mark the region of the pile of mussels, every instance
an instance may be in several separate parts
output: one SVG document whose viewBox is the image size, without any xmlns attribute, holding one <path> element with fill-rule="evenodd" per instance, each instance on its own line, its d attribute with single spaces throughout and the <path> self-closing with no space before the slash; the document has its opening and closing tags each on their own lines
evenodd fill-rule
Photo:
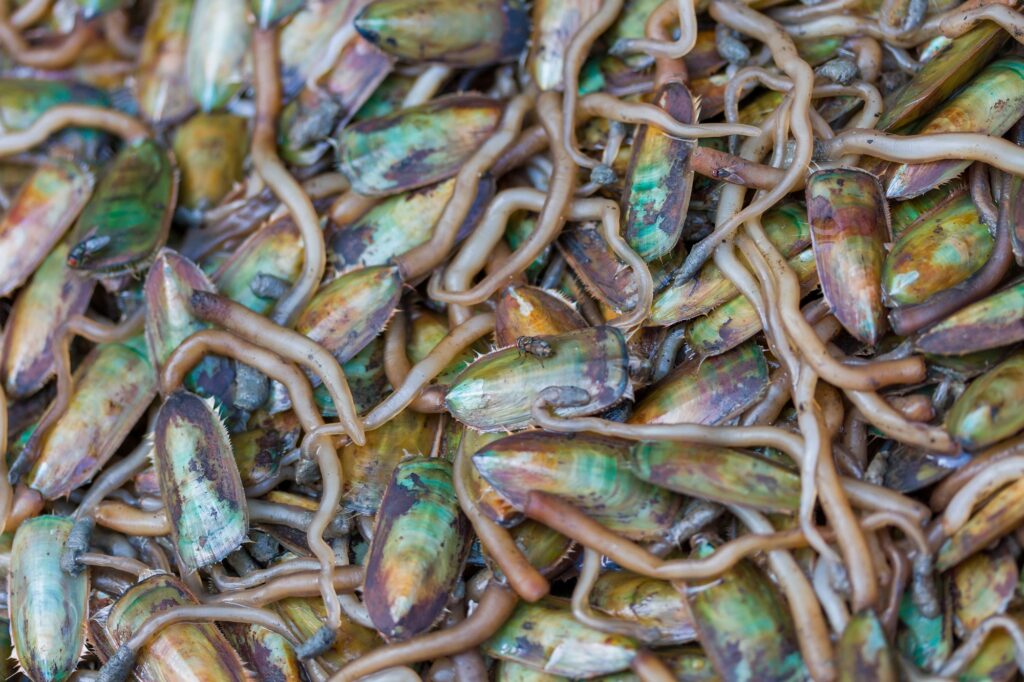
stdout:
<svg viewBox="0 0 1024 682">
<path fill-rule="evenodd" d="M 1016 680 L 1024 667 L 1024 18 L 1008 0 L 492 0 L 0 0 L 0 513 L 0 673 L 39 682 L 192 680 L 522 682 L 592 679 L 662 681 Z"/>
</svg>

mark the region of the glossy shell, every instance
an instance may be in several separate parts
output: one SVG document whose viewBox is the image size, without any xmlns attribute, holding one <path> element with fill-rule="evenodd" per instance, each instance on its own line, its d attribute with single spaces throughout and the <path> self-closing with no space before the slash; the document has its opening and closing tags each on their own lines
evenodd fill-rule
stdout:
<svg viewBox="0 0 1024 682">
<path fill-rule="evenodd" d="M 514 285 L 505 289 L 501 294 L 496 305 L 495 339 L 498 347 L 514 345 L 519 337 L 528 336 L 543 336 L 559 334 L 581 329 L 587 326 L 585 321 L 572 305 L 558 294 L 532 286 L 520 286 Z"/>
<path fill-rule="evenodd" d="M 371 620 L 386 639 L 406 639 L 431 628 L 442 615 L 462 568 L 470 525 L 461 512 L 455 493 L 451 463 L 437 458 L 413 457 L 401 462 L 395 470 L 378 511 L 373 540 L 367 560 L 364 598 Z"/>
<path fill-rule="evenodd" d="M 919 667 L 931 671 L 936 671 L 947 658 L 953 647 L 952 622 L 948 599 L 941 600 L 942 611 L 939 615 L 931 617 L 925 615 L 914 605 L 912 595 L 908 592 L 904 594 L 899 607 L 900 628 L 895 641 L 902 655 Z"/>
<path fill-rule="evenodd" d="M 190 299 L 194 291 L 214 291 L 213 285 L 197 266 L 186 258 L 169 249 L 164 249 L 158 255 L 147 274 L 144 286 L 146 305 L 145 333 L 150 357 L 158 372 L 162 371 L 164 364 L 174 350 L 191 335 L 210 326 L 192 314 Z M 228 398 L 235 375 L 233 364 L 225 358 L 209 355 L 187 374 L 186 383 L 190 389 L 215 397 L 223 402 Z"/>
<path fill-rule="evenodd" d="M 719 306 L 706 315 L 691 321 L 685 331 L 687 343 L 696 354 L 708 356 L 721 354 L 734 348 L 755 335 L 762 330 L 762 321 L 756 309 L 747 298 L 741 295 Z M 786 261 L 797 275 L 802 294 L 806 295 L 818 286 L 818 281 L 815 255 L 813 250 L 809 249 Z"/>
<path fill-rule="evenodd" d="M 1024 479 L 1019 479 L 998 492 L 975 510 L 970 519 L 941 545 L 935 559 L 936 569 L 943 570 L 950 568 L 987 547 L 994 541 L 1020 524 L 1024 516 Z"/>
<path fill-rule="evenodd" d="M 530 21 L 525 3 L 520 0 L 476 0 L 470 3 L 460 3 L 453 0 L 375 0 L 360 12 L 353 24 L 364 38 L 395 57 L 412 62 L 437 62 L 464 67 L 476 67 L 514 60 L 524 48 L 529 35 Z"/>
<path fill-rule="evenodd" d="M 227 432 L 219 418 L 208 403 L 194 394 L 179 390 L 165 400 L 157 415 L 154 435 L 155 449 L 154 461 L 160 481 L 161 492 L 171 525 L 171 536 L 178 554 L 187 568 L 196 569 L 222 560 L 245 540 L 248 530 L 248 519 L 244 490 L 233 456 Z"/>
<path fill-rule="evenodd" d="M 141 682 L 156 682 L 173 679 L 185 682 L 242 682 L 247 679 L 242 660 L 213 623 L 177 623 L 160 630 L 139 653 L 133 672 Z M 145 621 L 155 614 L 180 605 L 194 605 L 199 602 L 178 579 L 168 574 L 158 573 L 144 577 L 116 601 L 105 618 L 105 632 L 114 648 L 126 642 Z"/>
<path fill-rule="evenodd" d="M 954 96 L 918 130 L 918 134 L 953 132 L 970 132 L 1001 136 L 1024 114 L 1024 58 L 1010 57 L 994 61 L 965 87 Z M 920 164 L 900 165 L 889 177 L 887 195 L 891 198 L 906 198 L 916 196 L 956 177 L 970 165 L 970 161 L 947 160 Z"/>
<path fill-rule="evenodd" d="M 140 112 L 152 122 L 175 121 L 186 115 L 194 106 L 189 92 L 186 68 L 187 35 L 193 0 L 157 0 L 147 25 L 140 48 L 139 64 L 135 81 L 135 93 Z"/>
<path fill-rule="evenodd" d="M 530 41 L 531 48 L 527 60 L 527 67 L 535 83 L 542 91 L 562 89 L 564 65 L 567 51 L 572 39 L 580 28 L 599 10 L 601 3 L 597 0 L 539 0 L 533 3 L 532 14 L 532 33 Z"/>
<path fill-rule="evenodd" d="M 109 166 L 75 224 L 70 238 L 73 244 L 68 259 L 69 265 L 99 278 L 136 272 L 146 267 L 166 241 L 177 194 L 177 177 L 167 151 L 151 139 L 125 145 Z"/>
<path fill-rule="evenodd" d="M 305 0 L 250 0 L 250 5 L 259 27 L 266 28 L 274 25 L 294 14 L 306 4 Z"/>
<path fill-rule="evenodd" d="M 963 180 L 957 180 L 949 185 L 940 187 L 914 198 L 898 202 L 889 202 L 892 233 L 895 239 L 900 239 L 906 230 L 935 212 L 943 210 L 952 202 L 958 201 L 965 191 L 965 185 Z"/>
<path fill-rule="evenodd" d="M 686 594 L 701 645 L 721 678 L 728 682 L 802 680 L 808 677 L 796 640 L 792 618 L 787 607 L 766 575 L 752 563 L 744 559 L 715 580 L 700 584 L 692 583 L 686 585 Z M 697 556 L 707 556 L 713 551 L 709 543 L 701 542 L 698 546 Z"/>
<path fill-rule="evenodd" d="M 324 66 L 324 57 L 331 49 L 331 43 L 340 30 L 350 25 L 355 15 L 367 4 L 366 0 L 322 0 L 307 3 L 280 29 L 279 44 L 282 75 L 282 90 L 287 99 L 302 92 L 307 82 L 319 76 Z M 336 113 L 334 117 L 340 125 L 345 125 L 390 74 L 394 59 L 363 38 L 357 35 L 344 46 L 332 67 L 320 79 L 317 84 Z"/>
<path fill-rule="evenodd" d="M 514 347 L 496 351 L 478 359 L 455 379 L 445 398 L 446 405 L 453 416 L 465 424 L 479 430 L 492 431 L 522 428 L 531 424 L 531 407 L 538 394 L 547 387 L 576 387 L 586 390 L 591 401 L 582 407 L 557 408 L 556 413 L 566 417 L 598 413 L 629 395 L 628 361 L 625 341 L 620 331 L 610 327 L 596 327 L 561 335 L 540 337 L 550 344 L 553 352 L 550 357 L 544 358 L 522 353 Z"/>
<path fill-rule="evenodd" d="M 26 483 L 48 499 L 63 497 L 92 478 L 114 453 L 148 407 L 156 391 L 156 375 L 147 353 L 145 342 L 141 335 L 122 343 L 100 344 L 82 362 L 74 377 L 75 389 L 67 410 L 41 442 L 39 459 L 27 476 Z"/>
<path fill-rule="evenodd" d="M 598 223 L 583 223 L 564 230 L 559 241 L 563 256 L 585 286 L 588 292 L 599 301 L 618 312 L 631 310 L 637 305 L 637 296 L 636 279 L 631 271 L 612 249 L 602 235 Z"/>
<path fill-rule="evenodd" d="M 657 384 L 638 402 L 628 422 L 637 424 L 668 424 L 681 423 L 718 424 L 735 416 L 759 399 L 767 386 L 768 368 L 764 353 L 757 343 L 750 342 L 728 353 L 708 358 L 696 359 L 683 364 Z"/>
<path fill-rule="evenodd" d="M 342 364 L 342 368 L 346 376 L 358 412 L 362 414 L 368 411 L 383 400 L 392 389 L 384 370 L 384 340 L 379 335 L 354 357 Z M 322 409 L 323 416 L 337 416 L 337 412 L 325 387 L 321 384 L 314 391 L 314 398 Z"/>
<path fill-rule="evenodd" d="M 703 315 L 735 298 L 740 293 L 713 262 L 708 262 L 700 269 L 695 277 L 680 284 L 672 284 L 656 294 L 647 323 L 658 326 L 666 326 Z M 790 258 L 811 245 L 810 229 L 805 208 L 797 202 L 786 202 L 766 212 L 762 218 L 762 224 L 769 238 L 785 258 Z"/>
<path fill-rule="evenodd" d="M 180 200 L 179 205 L 185 208 L 202 210 L 217 204 L 235 185 L 243 180 L 243 168 L 248 145 L 246 119 L 229 114 L 197 114 L 175 129 L 172 147 L 181 172 Z"/>
<path fill-rule="evenodd" d="M 993 551 L 975 555 L 955 567 L 952 571 L 952 586 L 954 626 L 961 637 L 966 637 L 988 617 L 1005 613 L 1011 600 L 1015 597 L 1019 576 L 1019 572 L 1012 556 L 1003 548 L 998 548 Z M 984 680 L 1010 680 L 1015 673 L 1013 638 L 1004 631 L 996 630 L 985 641 L 980 650 L 960 678 L 965 681 Z"/>
<path fill-rule="evenodd" d="M 299 316 L 295 325 L 296 331 L 308 337 L 331 352 L 342 363 L 352 358 L 383 330 L 398 304 L 402 286 L 397 267 L 375 267 L 357 270 L 333 280 L 319 290 Z"/>
<path fill-rule="evenodd" d="M 952 583 L 951 588 L 955 620 L 954 624 L 961 638 L 981 625 L 986 618 L 999 613 L 1004 613 L 1014 596 L 1019 580 L 1019 570 L 1011 554 L 1002 548 L 989 552 L 979 553 L 957 565 L 951 572 Z"/>
<path fill-rule="evenodd" d="M 448 334 L 450 330 L 447 320 L 443 316 L 424 308 L 418 307 L 409 312 L 409 328 L 406 349 L 410 363 L 415 364 L 424 359 Z M 447 386 L 481 354 L 487 350 L 487 345 L 480 341 L 460 353 L 438 374 L 433 383 L 438 385 Z"/>
<path fill-rule="evenodd" d="M 835 316 L 849 333 L 862 342 L 874 346 L 886 329 L 880 279 L 886 244 L 890 237 L 889 219 L 886 201 L 880 184 L 874 176 L 856 169 L 819 170 L 809 177 L 806 190 L 808 213 L 818 274 L 825 297 Z"/>
<path fill-rule="evenodd" d="M 239 654 L 248 667 L 255 673 L 258 679 L 270 682 L 299 682 L 303 679 L 300 665 L 293 647 L 284 637 L 279 634 L 256 625 L 229 623 L 221 623 L 220 628 L 232 646 Z"/>
<path fill-rule="evenodd" d="M 630 473 L 627 443 L 604 437 L 580 434 L 570 435 L 531 431 L 509 436 L 486 445 L 473 455 L 472 460 L 479 473 L 518 510 L 524 508 L 529 492 L 540 491 L 558 495 L 617 532 L 634 539 L 649 540 L 663 536 L 675 519 L 681 500 L 667 491 L 640 480 Z M 501 523 L 510 521 L 495 514 L 495 510 L 485 509 Z"/>
<path fill-rule="evenodd" d="M 887 302 L 891 305 L 910 305 L 922 302 L 932 295 L 962 282 L 981 267 L 992 252 L 994 241 L 983 223 L 969 195 L 964 195 L 929 214 L 907 229 L 894 244 L 884 263 L 882 271 L 882 283 Z"/>
<path fill-rule="evenodd" d="M 54 374 L 53 342 L 60 327 L 72 316 L 85 311 L 94 287 L 94 281 L 70 269 L 65 263 L 69 248 L 68 242 L 64 241 L 57 245 L 39 267 L 26 287 L 18 294 L 6 325 L 2 356 L 2 367 L 5 389 L 8 395 L 15 398 L 27 397 L 42 388 Z"/>
<path fill-rule="evenodd" d="M 1019 281 L 1003 290 L 965 307 L 923 333 L 915 343 L 917 348 L 927 353 L 959 355 L 1010 345 L 1024 339 L 1024 281 Z"/>
<path fill-rule="evenodd" d="M 590 604 L 595 608 L 616 618 L 639 624 L 656 632 L 658 637 L 650 643 L 660 645 L 677 644 L 694 640 L 696 635 L 683 594 L 668 581 L 658 580 L 624 571 L 608 571 L 600 576 L 591 592 Z"/>
<path fill-rule="evenodd" d="M 94 180 L 92 174 L 73 162 L 54 159 L 38 167 L 24 183 L 0 222 L 0 297 L 7 296 L 23 284 L 57 244 L 76 219 L 92 193 Z"/>
<path fill-rule="evenodd" d="M 298 278 L 303 262 L 303 247 L 301 237 L 293 220 L 287 216 L 265 225 L 247 238 L 218 269 L 212 277 L 220 293 L 258 313 L 265 314 L 273 307 L 276 299 L 261 295 L 254 283 L 259 276 L 276 278 L 290 285 Z"/>
<path fill-rule="evenodd" d="M 577 622 L 565 602 L 552 600 L 536 604 L 521 603 L 502 627 L 481 646 L 485 653 L 496 658 L 521 663 L 549 673 L 584 679 L 621 671 L 627 668 L 637 653 L 638 645 L 632 640 L 622 636 L 600 632 Z"/>
<path fill-rule="evenodd" d="M 18 528 L 11 551 L 11 562 L 8 575 L 9 609 L 12 617 L 11 632 L 20 665 L 30 678 L 38 682 L 60 682 L 70 678 L 84 649 L 85 626 L 88 615 L 89 578 L 86 571 L 74 577 L 60 569 L 60 557 L 73 523 L 70 518 L 45 515 L 26 520 Z"/>
<path fill-rule="evenodd" d="M 288 411 L 272 415 L 260 410 L 249 419 L 248 430 L 230 435 L 231 444 L 235 460 L 243 485 L 248 487 L 260 484 L 277 474 L 282 459 L 299 444 L 301 429 L 298 419 L 293 412 Z"/>
<path fill-rule="evenodd" d="M 248 78 L 251 33 L 246 0 L 195 0 L 189 25 L 186 64 L 189 87 L 192 97 L 202 110 L 208 112 L 223 106 L 242 86 Z"/>
<path fill-rule="evenodd" d="M 773 512 L 792 513 L 800 507 L 800 479 L 797 473 L 776 463 L 758 456 L 723 447 L 675 442 L 641 442 L 629 449 L 629 469 L 641 479 L 679 493 L 727 504 L 739 504 Z"/>
<path fill-rule="evenodd" d="M 442 97 L 416 107 L 405 109 L 390 115 L 353 124 L 343 130 L 338 137 L 341 168 L 357 193 L 376 196 L 393 194 L 435 183 L 455 175 L 461 165 L 493 131 L 501 114 L 501 107 L 496 101 L 482 96 L 465 94 Z"/>
<path fill-rule="evenodd" d="M 1007 34 L 994 25 L 984 23 L 956 39 L 939 55 L 925 62 L 921 70 L 904 86 L 887 99 L 884 111 L 876 126 L 879 130 L 888 131 L 897 129 L 930 111 L 975 75 L 992 57 L 1007 40 Z"/>
<path fill-rule="evenodd" d="M 644 260 L 649 261 L 662 257 L 672 251 L 681 236 L 689 205 L 693 176 L 690 166 L 690 155 L 697 142 L 672 137 L 652 127 L 643 125 L 635 133 L 629 167 L 626 176 L 623 203 L 626 208 L 623 232 L 628 243 Z M 680 122 L 693 123 L 696 116 L 692 95 L 683 83 L 671 82 L 664 85 L 655 97 L 655 103 Z"/>
<path fill-rule="evenodd" d="M 105 107 L 110 105 L 109 99 L 102 91 L 82 84 L 50 80 L 3 78 L 0 82 L 0 123 L 6 131 L 21 130 L 31 125 L 46 111 L 54 105 L 76 103 Z M 76 153 L 94 154 L 97 140 L 97 133 L 86 133 L 80 129 L 72 129 L 55 137 L 56 146 L 70 150 Z"/>
<path fill-rule="evenodd" d="M 433 230 L 454 190 L 455 179 L 450 179 L 439 183 L 386 198 L 352 223 L 334 228 L 325 236 L 330 268 L 340 275 L 354 268 L 386 265 L 394 258 L 426 242 L 431 237 Z M 486 177 L 480 184 L 476 199 L 458 233 L 463 234 L 477 222 L 493 193 L 493 183 Z"/>
<path fill-rule="evenodd" d="M 980 449 L 1013 435 L 1024 427 L 1024 410 L 1020 409 L 1024 396 L 1024 353 L 1019 352 L 974 381 L 949 410 L 947 417 L 947 427 L 954 438 L 968 450 Z"/>
<path fill-rule="evenodd" d="M 336 631 L 335 643 L 321 656 L 327 664 L 337 668 L 380 646 L 382 642 L 376 632 L 353 621 L 343 614 L 340 626 Z M 288 597 L 277 602 L 272 606 L 292 627 L 302 640 L 310 638 L 323 625 L 326 615 L 323 603 L 321 599 Z"/>
<path fill-rule="evenodd" d="M 572 563 L 575 557 L 575 542 L 543 525 L 528 519 L 510 531 L 516 545 L 530 563 L 545 577 L 553 577 L 558 575 Z M 492 563 L 492 569 L 497 575 L 501 575 L 501 569 Z"/>
</svg>

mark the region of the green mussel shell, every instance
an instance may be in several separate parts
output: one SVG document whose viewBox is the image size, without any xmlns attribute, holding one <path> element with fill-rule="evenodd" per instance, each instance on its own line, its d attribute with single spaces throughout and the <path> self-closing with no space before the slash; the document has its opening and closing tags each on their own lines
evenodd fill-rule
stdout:
<svg viewBox="0 0 1024 682">
<path fill-rule="evenodd" d="M 921 303 L 934 294 L 963 282 L 986 262 L 993 249 L 993 241 L 969 195 L 963 194 L 957 199 L 928 214 L 902 233 L 887 256 L 882 269 L 882 284 L 887 303 L 893 307 Z"/>
<path fill-rule="evenodd" d="M 897 682 L 900 678 L 895 658 L 878 617 L 872 610 L 867 609 L 852 616 L 843 632 L 838 644 L 836 665 L 839 682 L 857 682 L 861 680 L 876 680 L 880 682 Z"/>
<path fill-rule="evenodd" d="M 459 3 L 452 0 L 376 0 L 364 8 L 354 20 L 355 27 L 363 37 L 384 51 L 400 59 L 413 62 L 438 62 L 459 67 L 478 67 L 513 60 L 522 52 L 529 36 L 530 22 L 526 3 L 521 0 L 476 0 L 471 3 Z"/>
<path fill-rule="evenodd" d="M 181 120 L 194 107 L 189 90 L 186 62 L 188 28 L 194 0 L 157 0 L 150 16 L 141 44 L 138 65 L 135 76 L 135 94 L 141 114 L 151 121 L 158 122 Z"/>
<path fill-rule="evenodd" d="M 943 355 L 961 355 L 1010 345 L 1024 339 L 1024 281 L 1019 281 L 1003 290 L 965 307 L 929 329 L 918 338 L 914 345 L 923 352 Z"/>
<path fill-rule="evenodd" d="M 596 327 L 560 335 L 539 337 L 550 345 L 552 353 L 544 358 L 522 353 L 515 346 L 493 352 L 478 359 L 455 379 L 445 398 L 446 405 L 456 419 L 478 430 L 493 431 L 523 428 L 532 423 L 531 408 L 538 394 L 547 387 L 573 387 L 583 389 L 589 394 L 590 402 L 583 406 L 557 408 L 555 412 L 564 417 L 594 414 L 614 405 L 630 394 L 626 342 L 620 331 L 612 327 Z"/>
<path fill-rule="evenodd" d="M 205 113 L 223 106 L 235 95 L 248 79 L 251 33 L 246 0 L 194 0 L 188 32 L 188 43 L 186 57 L 186 67 L 189 89 L 194 100 Z"/>
<path fill-rule="evenodd" d="M 569 435 L 530 431 L 505 437 L 484 446 L 472 456 L 473 463 L 483 478 L 517 509 L 522 510 L 530 493 L 536 491 L 558 495 L 617 532 L 634 539 L 650 540 L 663 536 L 675 519 L 682 499 L 668 491 L 637 478 L 630 471 L 628 443 L 600 436 L 577 434 Z M 485 508 L 499 522 L 508 522 Z"/>
<path fill-rule="evenodd" d="M 439 182 L 455 175 L 463 163 L 470 157 L 496 128 L 501 112 L 501 105 L 494 100 L 478 95 L 460 94 L 438 98 L 420 106 L 404 109 L 383 117 L 359 122 L 346 127 L 338 136 L 341 169 L 356 192 L 366 195 L 389 195 Z"/>
<path fill-rule="evenodd" d="M 163 680 L 204 680 L 208 682 L 244 682 L 249 676 L 240 657 L 214 623 L 176 623 L 159 631 L 139 653 L 133 672 L 141 682 L 159 682 Z M 112 650 L 128 641 L 137 630 L 153 615 L 178 606 L 198 604 L 198 601 L 176 577 L 161 572 L 144 577 L 117 600 L 106 615 L 104 630 Z"/>
<path fill-rule="evenodd" d="M 140 335 L 121 343 L 100 344 L 82 362 L 74 376 L 74 390 L 67 410 L 40 443 L 39 458 L 27 476 L 26 483 L 49 500 L 64 496 L 93 478 L 115 452 L 149 406 L 156 392 L 157 377 L 148 355 L 145 339 Z"/>
<path fill-rule="evenodd" d="M 70 161 L 54 159 L 37 167 L 23 184 L 0 222 L 0 297 L 8 296 L 27 280 L 59 242 L 88 201 L 93 189 L 93 175 L 82 167 Z"/>
<path fill-rule="evenodd" d="M 967 132 L 1001 136 L 1024 114 L 1024 57 L 1008 57 L 991 63 L 935 113 L 916 133 L 923 134 L 954 132 Z M 899 165 L 888 177 L 887 197 L 901 199 L 917 196 L 956 177 L 970 165 L 970 161 L 954 160 Z M 956 64 L 956 72 L 962 68 L 962 64 Z"/>
<path fill-rule="evenodd" d="M 330 282 L 319 290 L 300 314 L 295 325 L 296 331 L 305 335 L 328 350 L 341 362 L 349 361 L 383 330 L 397 306 L 402 290 L 402 284 L 397 268 L 382 266 L 353 271 Z"/>
<path fill-rule="evenodd" d="M 749 560 L 743 560 L 714 580 L 700 584 L 686 584 L 687 596 L 700 643 L 719 676 L 727 682 L 758 682 L 804 680 L 809 679 L 796 639 L 793 621 L 788 608 L 767 576 Z M 704 557 L 714 550 L 708 542 L 698 538 L 696 555 Z"/>
<path fill-rule="evenodd" d="M 567 603 L 551 599 L 537 604 L 521 603 L 502 627 L 481 646 L 484 653 L 498 659 L 521 663 L 548 673 L 586 679 L 627 669 L 638 650 L 637 642 L 623 636 L 604 633 L 584 625 L 574 619 Z"/>
<path fill-rule="evenodd" d="M 244 541 L 248 532 L 248 516 L 244 491 L 227 432 L 211 405 L 198 396 L 186 391 L 179 391 L 166 398 L 158 413 L 155 428 L 155 463 L 160 482 L 161 493 L 171 526 L 171 536 L 178 554 L 187 568 L 195 569 L 221 561 Z"/>
<path fill-rule="evenodd" d="M 177 177 L 168 152 L 153 140 L 142 140 L 125 146 L 110 164 L 78 219 L 71 234 L 72 247 L 68 257 L 68 265 L 97 277 L 110 277 L 139 271 L 147 266 L 166 241 L 177 195 Z"/>
<path fill-rule="evenodd" d="M 1024 400 L 1024 352 L 1018 352 L 1010 358 L 975 380 L 952 406 L 947 417 L 947 427 L 954 438 L 967 450 L 977 450 L 1014 435 L 1024 427 L 1024 411 L 1020 408 Z"/>
<path fill-rule="evenodd" d="M 501 294 L 496 306 L 495 339 L 498 347 L 514 345 L 519 337 L 555 335 L 581 329 L 587 326 L 585 321 L 572 304 L 556 293 L 536 287 L 524 285 L 513 285 L 505 289 Z"/>
<path fill-rule="evenodd" d="M 444 459 L 419 456 L 403 460 L 395 469 L 377 514 L 373 540 L 366 564 L 364 599 L 370 617 L 378 631 L 388 640 L 406 639 L 429 629 L 441 618 L 462 569 L 468 544 L 469 523 L 462 514 L 455 493 L 451 464 Z"/>
<path fill-rule="evenodd" d="M 674 249 L 681 236 L 688 209 L 693 180 L 689 159 L 696 141 L 675 138 L 649 126 L 641 125 L 634 136 L 629 168 L 626 175 L 623 201 L 626 211 L 623 233 L 630 246 L 646 261 L 651 261 L 666 255 Z M 695 118 L 693 98 L 686 86 L 678 82 L 669 82 L 655 96 L 655 103 L 680 122 L 691 123 Z"/>
<path fill-rule="evenodd" d="M 769 460 L 726 447 L 676 442 L 641 442 L 629 449 L 629 469 L 640 479 L 682 494 L 727 504 L 740 504 L 772 512 L 793 513 L 800 507 L 800 476 L 795 472 Z"/>
<path fill-rule="evenodd" d="M 727 353 L 707 358 L 699 358 L 682 364 L 652 388 L 637 404 L 628 422 L 638 424 L 676 424 L 680 423 L 717 424 L 736 416 L 760 398 L 767 387 L 768 367 L 763 350 L 755 342 L 749 342 Z"/>
<path fill-rule="evenodd" d="M 8 574 L 9 604 L 12 637 L 21 667 L 30 679 L 40 682 L 59 682 L 70 679 L 84 649 L 85 624 L 88 617 L 89 577 L 85 570 L 75 577 L 61 569 L 60 557 L 73 524 L 70 518 L 46 515 L 26 520 L 18 527 L 11 550 L 11 563 Z"/>
<path fill-rule="evenodd" d="M 881 271 L 890 232 L 887 204 L 878 179 L 862 170 L 841 168 L 817 171 L 809 177 L 806 190 L 808 213 L 818 274 L 824 295 L 834 315 L 848 332 L 863 343 L 874 347 L 886 330 L 885 310 L 882 304 Z"/>
<path fill-rule="evenodd" d="M 85 312 L 96 282 L 67 267 L 66 260 L 70 247 L 66 240 L 57 245 L 40 265 L 27 286 L 19 292 L 6 325 L 5 338 L 1 354 L 5 392 L 13 398 L 28 397 L 43 387 L 54 374 L 54 340 L 59 329 L 71 316 Z"/>
</svg>

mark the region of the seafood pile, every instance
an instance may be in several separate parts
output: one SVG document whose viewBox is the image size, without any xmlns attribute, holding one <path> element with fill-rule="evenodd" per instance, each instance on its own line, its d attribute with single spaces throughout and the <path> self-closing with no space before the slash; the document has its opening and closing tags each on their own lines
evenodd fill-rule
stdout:
<svg viewBox="0 0 1024 682">
<path fill-rule="evenodd" d="M 526 682 L 588 679 L 658 681 L 1013 680 L 1024 667 L 1024 17 L 1007 0 L 533 0 L 0 0 L 0 577 L 0 673 L 39 682 L 192 680 Z"/>
</svg>

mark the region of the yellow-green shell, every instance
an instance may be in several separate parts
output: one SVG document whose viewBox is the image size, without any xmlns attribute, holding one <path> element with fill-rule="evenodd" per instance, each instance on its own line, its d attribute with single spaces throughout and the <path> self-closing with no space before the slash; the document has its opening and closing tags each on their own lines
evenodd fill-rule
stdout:
<svg viewBox="0 0 1024 682">
<path fill-rule="evenodd" d="M 26 483 L 48 499 L 63 497 L 90 480 L 103 467 L 147 409 L 156 392 L 156 373 L 149 359 L 144 338 L 140 335 L 121 343 L 100 344 L 83 361 L 74 377 L 74 390 L 67 410 L 40 443 L 40 456 L 26 478 Z"/>
<path fill-rule="evenodd" d="M 56 158 L 38 166 L 23 184 L 0 221 L 0 298 L 9 295 L 26 281 L 60 241 L 86 204 L 93 190 L 94 177 L 89 171 L 73 162 Z"/>
<path fill-rule="evenodd" d="M 11 561 L 8 575 L 9 605 L 12 639 L 22 668 L 29 678 L 38 682 L 61 682 L 70 678 L 84 649 L 85 626 L 89 610 L 89 579 L 87 571 L 74 576 L 61 570 L 60 557 L 73 524 L 71 518 L 43 515 L 24 521 L 18 528 L 10 551 Z"/>
<path fill-rule="evenodd" d="M 251 30 L 246 0 L 195 0 L 189 24 L 186 66 L 189 87 L 192 97 L 202 111 L 212 111 L 223 106 L 233 97 L 249 78 Z"/>
<path fill-rule="evenodd" d="M 718 424 L 735 416 L 759 399 L 768 384 L 768 367 L 763 350 L 755 342 L 749 342 L 725 354 L 692 360 L 680 366 L 651 389 L 637 404 L 628 422 L 638 424 L 668 424 L 681 423 Z"/>
<path fill-rule="evenodd" d="M 1020 408 L 1024 401 L 1024 352 L 1019 352 L 974 381 L 948 411 L 947 427 L 954 438 L 968 450 L 980 449 L 1014 435 L 1024 427 L 1024 411 Z"/>
<path fill-rule="evenodd" d="M 352 124 L 340 133 L 338 139 L 341 172 L 346 175 L 355 191 L 361 194 L 377 196 L 388 195 L 438 182 L 455 175 L 463 163 L 473 154 L 496 127 L 501 113 L 501 105 L 494 100 L 478 95 L 460 94 L 438 98 L 417 107 L 403 109 L 393 114 Z"/>
<path fill-rule="evenodd" d="M 453 382 L 445 398 L 446 405 L 453 416 L 465 424 L 479 430 L 492 431 L 524 428 L 532 422 L 531 407 L 539 393 L 549 387 L 574 387 L 586 390 L 591 400 L 584 406 L 556 408 L 557 413 L 566 417 L 593 414 L 612 406 L 629 395 L 628 361 L 625 340 L 621 332 L 613 327 L 597 327 L 555 336 L 539 337 L 551 346 L 552 354 L 545 358 L 523 353 L 514 347 L 496 351 L 480 358 L 460 374 Z"/>
<path fill-rule="evenodd" d="M 759 456 L 724 447 L 677 442 L 640 442 L 629 449 L 629 469 L 640 479 L 679 493 L 727 504 L 740 504 L 772 512 L 793 513 L 799 508 L 801 487 L 799 475 L 794 471 Z"/>
<path fill-rule="evenodd" d="M 882 284 L 887 303 L 894 306 L 911 305 L 922 302 L 934 294 L 963 282 L 985 263 L 993 249 L 993 241 L 969 195 L 965 194 L 928 215 L 906 229 L 892 247 L 882 267 Z"/>
<path fill-rule="evenodd" d="M 211 405 L 197 395 L 181 390 L 172 394 L 166 399 L 158 412 L 154 429 L 155 456 L 154 461 L 160 482 L 161 494 L 170 524 L 172 542 L 185 567 L 194 570 L 220 561 L 242 544 L 248 534 L 248 516 L 244 489 L 233 456 L 227 432 Z"/>
<path fill-rule="evenodd" d="M 638 644 L 625 636 L 604 633 L 584 625 L 574 619 L 567 603 L 554 599 L 535 604 L 521 603 L 502 627 L 482 645 L 483 652 L 495 658 L 521 663 L 545 672 L 585 679 L 625 670 L 637 654 Z"/>
<path fill-rule="evenodd" d="M 663 536 L 675 519 L 682 499 L 666 490 L 643 481 L 631 472 L 628 444 L 622 441 L 588 434 L 563 435 L 537 431 L 530 431 L 503 438 L 486 445 L 472 456 L 473 463 L 484 479 L 517 509 L 523 510 L 530 492 L 539 491 L 562 497 L 618 533 L 639 540 L 652 540 Z"/>
<path fill-rule="evenodd" d="M 241 660 L 214 623 L 177 623 L 160 630 L 139 653 L 133 672 L 141 682 L 162 682 L 166 680 L 182 680 L 188 682 L 243 682 L 248 678 Z M 128 641 L 138 628 L 155 614 L 183 605 L 195 605 L 199 602 L 176 577 L 161 572 L 146 576 L 126 592 L 113 604 L 106 618 L 105 631 L 115 648 Z"/>
<path fill-rule="evenodd" d="M 366 564 L 366 575 L 363 592 L 368 613 L 378 631 L 388 640 L 407 639 L 431 628 L 442 616 L 461 571 L 467 545 L 469 523 L 462 514 L 455 493 L 451 463 L 443 459 L 418 456 L 404 460 L 396 467 L 377 513 L 373 540 Z"/>
<path fill-rule="evenodd" d="M 91 297 L 95 282 L 68 267 L 66 261 L 70 246 L 65 239 L 55 247 L 38 268 L 29 283 L 18 294 L 6 325 L 2 354 L 2 368 L 5 390 L 8 396 L 16 398 L 28 397 L 43 387 L 54 374 L 54 339 L 60 327 L 69 317 L 84 312 Z"/>
</svg>

